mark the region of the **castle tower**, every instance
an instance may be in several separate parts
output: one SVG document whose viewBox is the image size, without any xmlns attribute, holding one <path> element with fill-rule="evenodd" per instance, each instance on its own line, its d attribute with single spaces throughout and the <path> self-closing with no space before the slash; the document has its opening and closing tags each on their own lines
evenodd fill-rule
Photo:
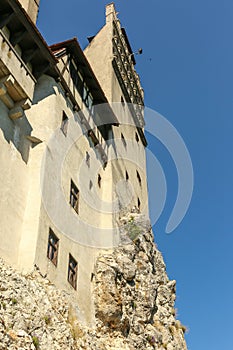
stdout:
<svg viewBox="0 0 233 350">
<path fill-rule="evenodd" d="M 139 77 L 135 69 L 136 61 L 125 30 L 121 25 L 116 12 L 114 3 L 111 3 L 106 6 L 106 23 L 98 33 L 94 36 L 89 38 L 89 44 L 84 51 L 87 58 L 108 100 L 116 114 L 119 121 L 119 126 L 113 128 L 113 138 L 117 143 L 118 158 L 117 159 L 117 167 L 112 163 L 112 174 L 113 184 L 117 184 L 125 172 L 125 179 L 129 181 L 133 187 L 134 193 L 131 203 L 127 208 L 131 210 L 133 206 L 146 215 L 148 214 L 148 200 L 146 174 L 145 148 L 147 143 L 144 133 L 144 117 L 143 113 L 144 101 L 144 94 L 141 86 Z M 124 207 L 124 194 L 119 193 L 118 199 L 120 203 L 120 206 Z M 129 196 L 126 189 L 122 190 Z M 117 170 L 120 164 L 120 171 Z"/>
<path fill-rule="evenodd" d="M 22 6 L 28 14 L 31 19 L 35 24 L 37 19 L 39 8 L 39 6 L 40 0 L 19 0 Z"/>
<path fill-rule="evenodd" d="M 1 0 L 0 17 L 0 127 L 1 167 L 0 180 L 7 185 L 0 187 L 0 196 L 5 200 L 0 202 L 0 210 L 2 214 L 0 232 L 0 254 L 5 260 L 21 270 L 28 272 L 32 270 L 35 263 L 41 273 L 60 288 L 68 291 L 71 297 L 78 303 L 81 317 L 88 323 L 94 322 L 93 285 L 93 273 L 96 260 L 100 252 L 109 252 L 121 242 L 120 220 L 125 213 L 136 211 L 148 214 L 145 150 L 146 140 L 144 135 L 143 100 L 143 93 L 138 76 L 134 68 L 135 63 L 134 56 L 125 31 L 120 24 L 113 4 L 106 6 L 106 24 L 90 42 L 84 53 L 75 38 L 64 42 L 53 45 L 49 49 L 34 26 L 40 1 L 23 1 Z M 117 102 L 117 106 L 110 103 Z"/>
</svg>

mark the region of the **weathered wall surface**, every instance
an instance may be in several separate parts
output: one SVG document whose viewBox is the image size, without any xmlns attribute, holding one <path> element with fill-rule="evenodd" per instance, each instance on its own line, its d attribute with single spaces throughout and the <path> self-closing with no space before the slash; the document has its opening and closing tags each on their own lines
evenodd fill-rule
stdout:
<svg viewBox="0 0 233 350">
<path fill-rule="evenodd" d="M 39 7 L 40 0 L 19 0 L 19 1 L 34 23 L 35 23 L 37 18 Z"/>
</svg>

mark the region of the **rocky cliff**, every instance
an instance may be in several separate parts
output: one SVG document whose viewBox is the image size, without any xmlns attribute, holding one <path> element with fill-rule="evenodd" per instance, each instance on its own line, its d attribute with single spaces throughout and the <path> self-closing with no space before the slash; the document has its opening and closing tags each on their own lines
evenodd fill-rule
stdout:
<svg viewBox="0 0 233 350">
<path fill-rule="evenodd" d="M 153 242 L 153 236 L 149 223 L 141 216 L 134 213 L 122 218 L 121 223 L 122 244 L 111 253 L 100 256 L 97 260 L 92 282 L 95 307 L 96 326 L 89 329 L 78 322 L 74 309 L 69 303 L 67 295 L 63 292 L 58 290 L 51 284 L 36 273 L 26 276 L 20 275 L 1 261 L 0 266 L 0 349 L 26 349 L 52 349 L 123 350 L 144 349 L 173 350 L 183 350 L 187 349 L 184 337 L 185 328 L 176 320 L 174 307 L 176 283 L 168 279 L 163 258 Z"/>
</svg>

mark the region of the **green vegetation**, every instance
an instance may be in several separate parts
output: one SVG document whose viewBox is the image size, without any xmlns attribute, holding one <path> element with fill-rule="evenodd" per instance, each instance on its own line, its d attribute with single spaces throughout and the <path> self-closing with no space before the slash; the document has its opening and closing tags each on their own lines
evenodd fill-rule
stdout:
<svg viewBox="0 0 233 350">
<path fill-rule="evenodd" d="M 131 217 L 127 225 L 127 229 L 129 238 L 133 241 L 136 240 L 137 237 L 141 234 L 141 230 L 136 224 L 133 217 Z"/>
<path fill-rule="evenodd" d="M 33 344 L 37 350 L 38 348 L 39 350 L 39 341 L 38 337 L 34 336 L 32 338 Z"/>
</svg>

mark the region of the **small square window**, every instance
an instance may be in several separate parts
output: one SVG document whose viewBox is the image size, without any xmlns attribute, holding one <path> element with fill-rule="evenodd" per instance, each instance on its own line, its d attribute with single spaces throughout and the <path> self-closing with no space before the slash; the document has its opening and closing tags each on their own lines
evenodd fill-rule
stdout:
<svg viewBox="0 0 233 350">
<path fill-rule="evenodd" d="M 129 179 L 129 176 L 127 170 L 125 173 L 126 181 L 130 180 Z"/>
<path fill-rule="evenodd" d="M 71 254 L 69 254 L 68 274 L 68 281 L 75 290 L 77 289 L 77 282 L 78 264 L 76 260 L 75 260 Z"/>
<path fill-rule="evenodd" d="M 63 133 L 66 137 L 67 134 L 68 128 L 68 118 L 66 114 L 65 113 L 64 111 L 63 113 L 61 127 L 61 129 Z"/>
<path fill-rule="evenodd" d="M 50 227 L 49 232 L 48 245 L 47 256 L 49 260 L 51 260 L 54 265 L 57 266 L 58 254 L 59 240 Z"/>
<path fill-rule="evenodd" d="M 79 191 L 77 187 L 71 179 L 70 196 L 70 205 L 73 207 L 77 214 L 79 214 Z"/>
</svg>

